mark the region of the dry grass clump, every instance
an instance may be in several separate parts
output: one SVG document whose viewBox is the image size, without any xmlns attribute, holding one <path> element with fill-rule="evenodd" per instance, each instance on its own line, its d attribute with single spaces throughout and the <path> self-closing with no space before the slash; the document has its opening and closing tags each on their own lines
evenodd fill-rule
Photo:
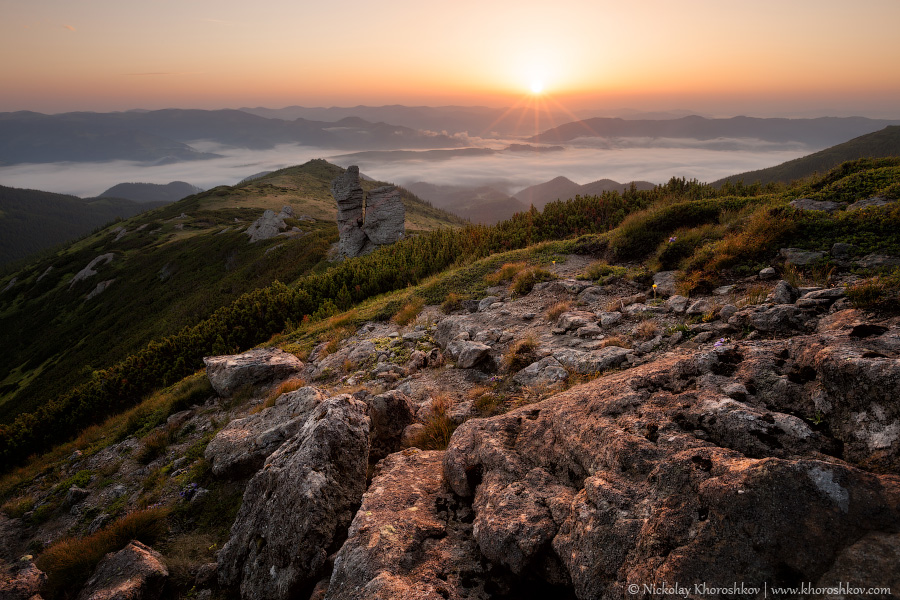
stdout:
<svg viewBox="0 0 900 600">
<path fill-rule="evenodd" d="M 449 415 L 450 401 L 445 395 L 437 395 L 432 398 L 432 414 L 424 424 L 424 429 L 418 433 L 409 445 L 424 450 L 443 450 L 447 448 L 451 437 L 457 426 L 451 419 Z"/>
<path fill-rule="evenodd" d="M 601 347 L 603 348 L 613 346 L 624 348 L 631 348 L 632 346 L 630 342 L 626 339 L 621 336 L 616 335 L 603 339 Z"/>
<path fill-rule="evenodd" d="M 511 287 L 511 291 L 518 296 L 524 296 L 531 292 L 535 285 L 538 283 L 554 280 L 556 276 L 545 270 L 538 267 L 533 267 L 519 272 L 514 276 Z"/>
<path fill-rule="evenodd" d="M 11 518 L 21 518 L 34 507 L 35 501 L 31 495 L 26 495 L 7 500 L 0 508 L 0 512 L 2 512 Z"/>
<path fill-rule="evenodd" d="M 555 304 L 548 309 L 547 314 L 547 319 L 551 322 L 555 322 L 562 314 L 571 310 L 572 306 L 570 302 L 566 301 L 562 301 Z"/>
<path fill-rule="evenodd" d="M 424 298 L 414 297 L 409 300 L 404 305 L 394 316 L 392 320 L 397 324 L 401 326 L 407 325 L 415 320 L 424 308 L 425 304 Z"/>
<path fill-rule="evenodd" d="M 449 314 L 461 308 L 462 304 L 462 298 L 459 294 L 452 292 L 448 293 L 443 302 L 440 306 L 441 310 L 444 314 Z"/>
<path fill-rule="evenodd" d="M 65 538 L 55 543 L 42 552 L 36 562 L 37 566 L 48 575 L 48 581 L 44 592 L 46 597 L 60 597 L 65 590 L 77 589 L 87 580 L 106 553 L 117 551 L 125 547 L 131 540 L 135 539 L 150 545 L 165 535 L 168 529 L 167 520 L 169 509 L 160 507 L 135 511 L 117 520 L 108 526 L 89 536 L 81 538 Z"/>
<path fill-rule="evenodd" d="M 502 363 L 506 370 L 510 372 L 516 372 L 526 367 L 534 362 L 536 358 L 535 353 L 538 344 L 533 336 L 528 336 L 512 342 L 503 357 Z"/>
<path fill-rule="evenodd" d="M 900 268 L 891 273 L 862 280 L 847 288 L 846 295 L 854 307 L 866 310 L 888 310 L 892 312 L 897 312 L 900 305 Z"/>
<path fill-rule="evenodd" d="M 489 392 L 479 395 L 473 402 L 473 406 L 478 413 L 484 417 L 492 416 L 500 413 L 501 400 L 497 393 Z"/>
<path fill-rule="evenodd" d="M 497 272 L 485 276 L 485 281 L 489 286 L 497 285 L 503 281 L 511 280 L 515 275 L 527 267 L 526 262 L 517 262 L 513 263 L 504 263 Z"/>
<path fill-rule="evenodd" d="M 169 445 L 173 439 L 174 432 L 167 427 L 152 431 L 143 438 L 140 446 L 137 450 L 134 455 L 135 460 L 142 464 L 147 464 L 164 454 Z"/>
<path fill-rule="evenodd" d="M 762 284 L 756 284 L 748 288 L 744 296 L 736 301 L 735 306 L 742 307 L 750 305 L 757 305 L 763 302 L 766 298 L 769 292 L 769 286 Z"/>
<path fill-rule="evenodd" d="M 265 409 L 275 406 L 278 398 L 284 394 L 298 390 L 306 385 L 305 379 L 295 377 L 284 381 L 270 392 L 267 396 L 264 402 L 254 407 L 249 414 L 254 414 L 260 412 Z"/>
<path fill-rule="evenodd" d="M 645 320 L 638 325 L 635 329 L 635 335 L 638 339 L 647 340 L 654 338 L 659 332 L 659 326 L 655 320 Z"/>
</svg>

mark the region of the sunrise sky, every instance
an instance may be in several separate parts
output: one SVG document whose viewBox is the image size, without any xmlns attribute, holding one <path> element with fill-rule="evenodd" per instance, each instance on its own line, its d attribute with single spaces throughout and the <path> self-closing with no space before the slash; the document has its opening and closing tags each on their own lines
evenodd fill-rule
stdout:
<svg viewBox="0 0 900 600">
<path fill-rule="evenodd" d="M 692 109 L 720 117 L 737 114 L 803 116 L 826 114 L 900 118 L 900 47 L 896 32 L 900 17 L 899 0 L 754 0 L 644 0 L 640 2 L 485 0 L 438 3 L 415 0 L 336 0 L 312 2 L 289 0 L 155 0 L 140 2 L 117 0 L 0 0 L 0 111 L 29 110 L 44 112 L 125 110 L 135 108 L 214 108 L 405 104 L 510 106 L 540 82 L 545 96 L 571 110 L 631 107 L 640 110 Z"/>
</svg>

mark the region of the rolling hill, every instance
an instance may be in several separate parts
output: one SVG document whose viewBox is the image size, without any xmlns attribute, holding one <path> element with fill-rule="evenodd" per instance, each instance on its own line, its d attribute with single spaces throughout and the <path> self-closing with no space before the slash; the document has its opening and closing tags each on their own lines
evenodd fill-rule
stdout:
<svg viewBox="0 0 900 600">
<path fill-rule="evenodd" d="M 711 185 L 720 186 L 727 182 L 736 183 L 741 181 L 746 184 L 759 183 L 763 184 L 774 183 L 786 183 L 830 170 L 843 162 L 864 158 L 876 158 L 900 155 L 900 126 L 889 126 L 879 131 L 863 135 L 846 142 L 806 156 L 769 168 L 737 174 L 716 181 Z"/>
<path fill-rule="evenodd" d="M 160 205 L 160 203 L 143 204 L 118 197 L 106 198 L 80 198 L 75 196 L 39 191 L 0 186 L 0 266 L 19 260 L 46 249 L 68 242 L 118 218 L 127 218 Z"/>
<path fill-rule="evenodd" d="M 4 348 L 0 369 L 0 422 L 40 404 L 123 355 L 199 321 L 246 292 L 269 285 L 275 280 L 288 283 L 307 273 L 327 266 L 330 246 L 337 239 L 336 208 L 329 192 L 330 182 L 343 170 L 320 159 L 295 167 L 291 167 L 234 187 L 221 186 L 109 226 L 0 280 L 0 347 Z M 463 225 L 464 221 L 424 202 L 404 190 L 401 195 L 406 208 L 407 234 Z M 287 224 L 300 230 L 251 244 L 243 231 L 267 209 L 278 211 L 287 204 L 298 218 Z M 385 184 L 363 181 L 364 190 Z"/>
<path fill-rule="evenodd" d="M 404 187 L 421 198 L 427 200 L 437 207 L 464 218 L 474 223 L 491 224 L 510 218 L 514 213 L 526 211 L 529 207 L 516 199 L 490 186 L 470 187 L 446 185 L 437 185 L 424 182 L 415 182 Z"/>
<path fill-rule="evenodd" d="M 140 203 L 156 202 L 161 203 L 167 203 L 176 201 L 193 194 L 200 193 L 203 189 L 182 181 L 174 181 L 167 184 L 135 183 L 121 183 L 114 186 L 101 193 L 98 197 L 114 197 L 127 199 Z"/>
</svg>

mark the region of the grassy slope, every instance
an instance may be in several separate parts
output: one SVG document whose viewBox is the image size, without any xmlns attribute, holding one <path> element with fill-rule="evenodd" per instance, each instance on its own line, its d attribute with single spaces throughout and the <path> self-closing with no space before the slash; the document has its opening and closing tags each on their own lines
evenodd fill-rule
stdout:
<svg viewBox="0 0 900 600">
<path fill-rule="evenodd" d="M 900 126 L 889 126 L 882 130 L 855 138 L 849 141 L 803 157 L 769 168 L 732 175 L 711 184 L 718 187 L 727 182 L 734 183 L 742 181 L 746 184 L 758 183 L 787 183 L 819 173 L 825 173 L 844 162 L 864 158 L 876 158 L 900 155 Z"/>
<path fill-rule="evenodd" d="M 140 347 L 202 319 L 249 290 L 263 287 L 275 280 L 289 283 L 312 270 L 326 268 L 325 254 L 337 236 L 334 204 L 329 191 L 330 181 L 343 170 L 323 161 L 311 161 L 235 187 L 222 186 L 116 224 L 86 237 L 16 272 L 17 285 L 0 295 L 0 345 L 4 350 L 0 368 L 0 423 L 23 411 L 28 411 Z M 241 230 L 268 209 L 291 205 L 297 215 L 308 215 L 317 220 L 297 223 L 306 235 L 294 239 L 277 238 L 250 245 Z M 462 221 L 407 194 L 403 197 L 407 210 L 407 230 L 412 232 L 459 225 Z M 97 275 L 69 286 L 74 275 L 96 257 L 112 252 L 113 261 L 98 268 Z M 98 297 L 86 299 L 99 282 L 115 279 Z M 117 241 L 113 229 L 123 225 L 129 233 Z M 0 290 L 6 287 L 10 277 L 0 280 Z M 364 182 L 366 189 L 384 184 Z"/>
<path fill-rule="evenodd" d="M 84 199 L 69 195 L 0 186 L 0 267 L 14 261 L 19 261 L 48 248 L 70 241 L 118 218 L 127 218 L 160 205 L 163 203 L 142 204 L 119 198 L 92 198 Z"/>
</svg>

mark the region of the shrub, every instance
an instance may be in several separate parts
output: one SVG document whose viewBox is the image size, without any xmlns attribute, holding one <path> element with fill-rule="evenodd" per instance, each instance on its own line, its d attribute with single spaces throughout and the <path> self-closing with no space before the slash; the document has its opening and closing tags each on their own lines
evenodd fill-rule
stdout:
<svg viewBox="0 0 900 600">
<path fill-rule="evenodd" d="M 599 283 L 608 283 L 616 279 L 624 277 L 627 271 L 625 267 L 610 265 L 605 261 L 600 260 L 591 264 L 585 269 L 584 273 L 578 276 L 579 279 L 586 279 L 595 281 Z"/>
<path fill-rule="evenodd" d="M 394 315 L 393 320 L 395 323 L 401 326 L 405 326 L 414 321 L 421 312 L 424 307 L 425 303 L 423 299 L 418 297 L 413 297 Z"/>
<path fill-rule="evenodd" d="M 480 415 L 484 417 L 492 416 L 499 413 L 500 403 L 500 398 L 494 393 L 489 392 L 479 395 L 473 402 L 473 406 Z"/>
<path fill-rule="evenodd" d="M 503 366 L 510 372 L 516 372 L 524 368 L 533 363 L 536 358 L 534 351 L 537 347 L 537 341 L 531 336 L 514 341 L 510 346 L 509 346 L 503 358 Z"/>
<path fill-rule="evenodd" d="M 485 280 L 488 285 L 497 285 L 503 281 L 511 280 L 515 275 L 526 268 L 526 262 L 517 262 L 515 263 L 506 263 L 502 265 L 500 269 L 496 272 L 485 276 Z"/>
<path fill-rule="evenodd" d="M 549 281 L 556 279 L 554 275 L 548 271 L 537 267 L 533 267 L 519 272 L 515 275 L 512 282 L 511 291 L 515 294 L 521 296 L 527 295 L 537 283 Z"/>
<path fill-rule="evenodd" d="M 410 446 L 425 450 L 443 450 L 447 448 L 451 437 L 457 426 L 449 416 L 449 400 L 444 396 L 435 396 L 432 401 L 432 414 L 424 424 L 424 429 L 411 441 Z"/>
<path fill-rule="evenodd" d="M 624 338 L 617 335 L 606 338 L 602 341 L 601 347 L 606 348 L 604 347 L 614 346 L 624 348 L 631 348 L 631 344 Z"/>
<path fill-rule="evenodd" d="M 140 446 L 134 455 L 135 460 L 143 464 L 148 464 L 158 457 L 164 454 L 172 438 L 171 432 L 166 429 L 160 429 L 152 432 L 143 438 Z"/>
<path fill-rule="evenodd" d="M 0 509 L 4 513 L 11 518 L 22 518 L 24 514 L 32 510 L 35 502 L 33 497 L 29 495 L 23 496 L 11 499 L 4 503 Z"/>
<path fill-rule="evenodd" d="M 635 330 L 635 334 L 638 339 L 648 340 L 654 338 L 659 332 L 659 327 L 655 320 L 645 320 L 638 325 Z"/>
<path fill-rule="evenodd" d="M 862 280 L 847 288 L 846 293 L 848 298 L 854 307 L 866 310 L 890 310 L 896 312 L 900 306 L 900 268 L 887 275 L 874 277 Z"/>
<path fill-rule="evenodd" d="M 563 301 L 555 304 L 547 311 L 547 318 L 549 322 L 554 322 L 564 313 L 571 309 L 571 303 L 567 301 Z"/>
<path fill-rule="evenodd" d="M 166 520 L 169 513 L 168 508 L 150 508 L 133 512 L 117 520 L 108 526 L 89 536 L 81 538 L 65 538 L 53 544 L 41 553 L 36 562 L 37 566 L 48 575 L 45 591 L 50 598 L 61 596 L 64 591 L 80 588 L 106 553 L 118 551 L 126 546 L 133 539 L 149 544 L 153 543 L 167 532 L 168 528 Z"/>
</svg>

